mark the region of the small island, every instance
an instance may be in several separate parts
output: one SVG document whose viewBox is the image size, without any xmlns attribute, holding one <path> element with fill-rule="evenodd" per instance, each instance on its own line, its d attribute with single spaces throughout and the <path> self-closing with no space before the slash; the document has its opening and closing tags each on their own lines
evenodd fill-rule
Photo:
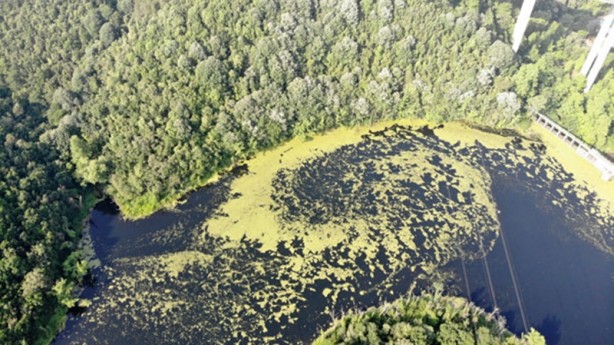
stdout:
<svg viewBox="0 0 614 345">
<path fill-rule="evenodd" d="M 533 329 L 528 333 L 519 338 L 505 329 L 505 320 L 499 316 L 487 312 L 462 298 L 445 296 L 435 293 L 405 298 L 377 307 L 372 307 L 361 313 L 351 313 L 338 320 L 313 343 L 313 345 L 361 344 L 368 345 L 386 344 L 443 345 L 461 344 L 466 345 L 480 344 L 499 345 L 546 345 L 545 339 Z"/>
</svg>

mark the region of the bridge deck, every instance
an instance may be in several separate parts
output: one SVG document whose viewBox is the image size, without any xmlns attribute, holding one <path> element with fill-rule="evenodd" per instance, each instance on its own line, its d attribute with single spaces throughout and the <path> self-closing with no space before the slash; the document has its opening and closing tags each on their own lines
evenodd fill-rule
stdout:
<svg viewBox="0 0 614 345">
<path fill-rule="evenodd" d="M 588 161 L 600 171 L 604 180 L 608 181 L 614 178 L 614 164 L 595 149 L 589 146 L 559 125 L 543 114 L 535 113 L 535 121 L 543 127 L 565 142 L 570 146 L 582 157 Z"/>
</svg>

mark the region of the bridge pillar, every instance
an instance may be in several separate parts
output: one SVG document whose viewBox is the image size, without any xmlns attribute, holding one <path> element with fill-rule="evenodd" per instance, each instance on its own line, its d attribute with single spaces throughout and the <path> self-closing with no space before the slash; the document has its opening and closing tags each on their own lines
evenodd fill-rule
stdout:
<svg viewBox="0 0 614 345">
<path fill-rule="evenodd" d="M 587 77 L 587 83 L 584 92 L 588 92 L 595 82 L 601 69 L 605 62 L 610 51 L 614 45 L 614 14 L 610 14 L 603 19 L 602 25 L 580 72 Z"/>
<path fill-rule="evenodd" d="M 521 9 L 517 22 L 514 29 L 513 38 L 513 49 L 516 53 L 519 48 L 528 25 L 530 20 L 531 14 L 535 6 L 536 0 L 524 0 Z"/>
</svg>

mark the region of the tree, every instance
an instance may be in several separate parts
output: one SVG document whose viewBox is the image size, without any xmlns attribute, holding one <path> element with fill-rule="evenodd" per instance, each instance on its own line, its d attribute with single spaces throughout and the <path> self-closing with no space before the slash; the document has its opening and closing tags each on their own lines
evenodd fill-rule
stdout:
<svg viewBox="0 0 614 345">
<path fill-rule="evenodd" d="M 94 36 L 98 34 L 100 29 L 104 22 L 102 17 L 97 9 L 91 9 L 83 19 L 83 23 L 90 34 L 90 35 Z"/>
<path fill-rule="evenodd" d="M 349 24 L 355 24 L 359 21 L 360 17 L 359 5 L 356 0 L 342 0 L 339 6 L 339 11 L 345 19 Z"/>
<path fill-rule="evenodd" d="M 117 37 L 117 32 L 115 27 L 109 22 L 107 22 L 100 27 L 99 36 L 99 38 L 104 47 L 108 47 Z"/>
<path fill-rule="evenodd" d="M 42 302 L 42 293 L 48 285 L 47 277 L 42 268 L 36 267 L 31 271 L 26 274 L 23 281 L 21 285 L 22 296 L 28 304 L 40 305 Z"/>
<path fill-rule="evenodd" d="M 351 313 L 334 322 L 331 328 L 324 332 L 314 341 L 313 345 L 346 344 L 459 344 L 472 345 L 470 344 L 540 345 L 545 344 L 544 337 L 533 329 L 528 333 L 518 338 L 500 326 L 505 322 L 501 316 L 489 314 L 462 298 L 454 297 L 446 297 L 437 293 L 433 295 L 426 294 L 404 298 L 378 307 L 372 307 L 361 313 Z"/>
<path fill-rule="evenodd" d="M 515 85 L 514 88 L 518 95 L 524 98 L 530 98 L 536 95 L 539 89 L 540 83 L 540 68 L 535 64 L 523 64 L 518 71 L 514 76 L 513 80 Z"/>
<path fill-rule="evenodd" d="M 78 298 L 73 297 L 74 291 L 74 285 L 67 280 L 63 278 L 54 283 L 52 290 L 59 303 L 63 305 L 67 308 L 72 308 L 78 302 Z"/>
<path fill-rule="evenodd" d="M 511 46 L 499 40 L 497 40 L 489 47 L 488 52 L 488 62 L 489 66 L 493 67 L 499 70 L 504 70 L 512 65 L 514 61 L 514 53 Z"/>
</svg>

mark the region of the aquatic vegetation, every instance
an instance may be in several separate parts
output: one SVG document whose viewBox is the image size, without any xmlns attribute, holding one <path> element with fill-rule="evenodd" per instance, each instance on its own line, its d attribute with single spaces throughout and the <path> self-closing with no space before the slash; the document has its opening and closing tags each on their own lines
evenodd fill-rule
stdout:
<svg viewBox="0 0 614 345">
<path fill-rule="evenodd" d="M 611 219 L 600 213 L 598 198 L 576 182 L 546 151 L 542 144 L 507 133 L 486 133 L 457 123 L 437 127 L 420 122 L 406 122 L 385 124 L 369 129 L 343 129 L 305 141 L 298 139 L 247 162 L 248 170 L 235 177 L 229 175 L 208 189 L 198 202 L 179 207 L 154 235 L 127 242 L 103 264 L 100 291 L 72 336 L 103 344 L 128 344 L 134 341 L 162 343 L 201 343 L 203 338 L 215 343 L 295 343 L 313 340 L 319 329 L 341 312 L 404 296 L 415 281 L 458 257 L 479 258 L 492 248 L 499 232 L 498 210 L 491 188 L 508 182 L 529 193 L 540 193 L 540 207 L 566 215 L 566 221 L 577 222 L 581 235 L 605 251 L 612 251 Z M 139 226 L 156 227 L 156 221 L 142 220 Z M 458 127 L 464 127 L 460 137 Z"/>
<path fill-rule="evenodd" d="M 424 134 L 405 127 L 393 126 L 356 137 L 356 143 L 343 145 L 333 150 L 311 150 L 301 163 L 295 164 L 269 160 L 266 172 L 252 169 L 252 173 L 233 183 L 232 189 L 239 196 L 231 200 L 220 209 L 220 215 L 207 223 L 208 233 L 238 239 L 245 237 L 263 244 L 263 249 L 275 249 L 279 244 L 300 240 L 308 253 L 318 253 L 327 248 L 341 244 L 359 253 L 367 253 L 371 260 L 378 251 L 368 243 L 386 241 L 388 254 L 393 259 L 405 251 L 432 248 L 435 256 L 441 255 L 441 249 L 436 251 L 437 238 L 445 242 L 462 233 L 467 236 L 477 236 L 481 231 L 486 238 L 493 239 L 497 226 L 495 205 L 489 195 L 490 180 L 485 171 L 475 163 L 455 153 L 450 144 L 437 139 L 434 135 Z M 285 148 L 284 155 L 290 154 L 294 148 Z M 242 186 L 249 186 L 250 190 L 244 191 Z"/>
<path fill-rule="evenodd" d="M 599 170 L 595 169 L 593 165 L 578 155 L 576 151 L 539 125 L 533 124 L 529 131 L 530 135 L 537 138 L 547 146 L 549 155 L 557 161 L 567 171 L 573 175 L 574 179 L 574 184 L 583 184 L 590 188 L 584 188 L 584 196 L 593 194 L 601 200 L 600 212 L 604 218 L 609 214 L 614 213 L 614 181 L 604 181 Z"/>
</svg>

